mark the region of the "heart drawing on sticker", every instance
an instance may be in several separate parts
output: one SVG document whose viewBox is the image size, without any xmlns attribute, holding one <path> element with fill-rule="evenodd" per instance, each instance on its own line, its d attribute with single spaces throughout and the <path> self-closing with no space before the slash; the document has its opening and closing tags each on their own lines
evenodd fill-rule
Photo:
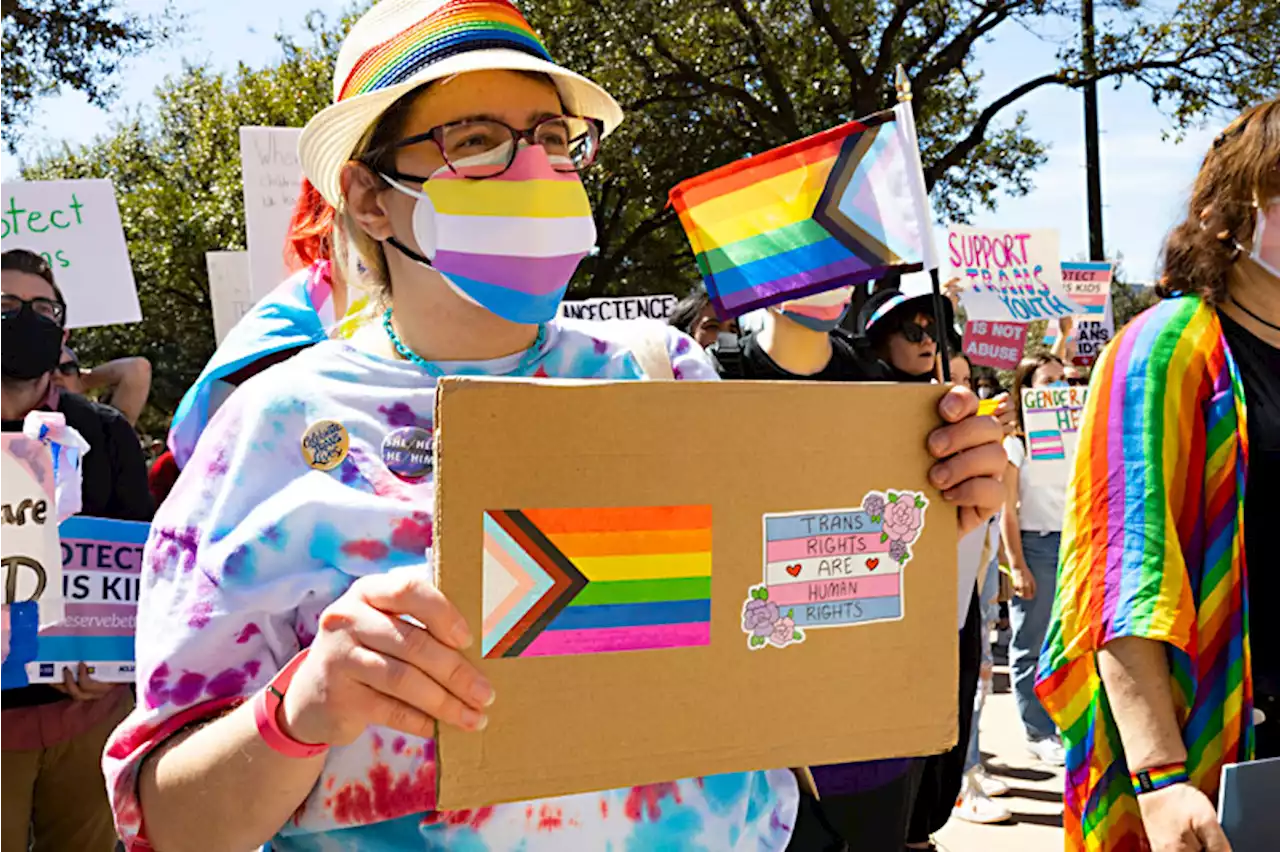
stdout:
<svg viewBox="0 0 1280 852">
<path fill-rule="evenodd" d="M 866 560 L 866 566 L 869 571 L 874 571 L 878 567 L 880 560 L 877 558 L 870 558 Z"/>
<path fill-rule="evenodd" d="M 801 572 L 802 568 L 801 564 L 794 564 L 786 567 L 786 572 L 793 577 L 798 577 Z"/>
</svg>

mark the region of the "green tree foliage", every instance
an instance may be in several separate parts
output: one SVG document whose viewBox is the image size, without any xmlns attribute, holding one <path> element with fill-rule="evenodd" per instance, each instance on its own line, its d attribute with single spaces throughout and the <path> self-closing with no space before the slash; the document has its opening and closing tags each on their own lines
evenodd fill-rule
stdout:
<svg viewBox="0 0 1280 852">
<path fill-rule="evenodd" d="M 242 181 L 239 154 L 239 126 L 299 126 L 330 102 L 332 70 L 344 24 L 316 16 L 304 41 L 280 39 L 284 58 L 273 67 L 257 70 L 242 66 L 230 74 L 215 74 L 202 67 L 189 67 L 157 90 L 153 119 L 135 117 L 119 124 L 111 135 L 83 148 L 45 157 L 24 172 L 27 179 L 110 178 L 114 183 L 143 313 L 142 323 L 73 331 L 71 342 L 86 365 L 125 355 L 145 355 L 153 364 L 153 394 L 139 428 L 162 435 L 178 401 L 212 354 L 214 347 L 205 252 L 245 247 Z"/>
<path fill-rule="evenodd" d="M 681 179 L 894 104 L 893 72 L 902 63 L 912 80 L 922 157 L 937 214 L 961 222 L 977 209 L 993 208 L 1000 193 L 1026 194 L 1046 151 L 1015 106 L 1026 95 L 1049 86 L 1079 88 L 1088 80 L 1141 82 L 1179 127 L 1202 119 L 1208 108 L 1236 109 L 1276 90 L 1280 76 L 1274 58 L 1280 39 L 1280 4 L 1235 0 L 1098 0 L 1096 73 L 1085 75 L 1078 43 L 1079 0 L 545 0 L 524 6 L 560 61 L 602 82 L 623 104 L 630 116 L 605 152 L 605 164 L 593 174 L 601 254 L 584 265 L 581 295 L 681 290 L 696 278 L 688 248 L 666 200 L 666 192 Z M 1006 91 L 986 92 L 971 62 L 982 43 L 1015 28 L 1068 34 L 1060 39 L 1042 35 L 1043 52 L 1026 56 L 1027 78 Z"/>
<path fill-rule="evenodd" d="M 81 91 L 96 106 L 106 106 L 115 91 L 111 79 L 123 59 L 159 42 L 168 34 L 169 16 L 149 17 L 119 12 L 116 0 L 4 0 L 0 7 L 3 17 L 2 67 L 3 79 L 3 122 L 6 140 L 12 149 L 35 101 L 65 86 Z"/>
<path fill-rule="evenodd" d="M 1015 27 L 1074 32 L 1078 0 L 525 0 L 521 5 L 560 62 L 602 82 L 630 113 L 587 178 L 598 224 L 600 253 L 583 264 L 572 290 L 574 297 L 683 290 L 697 280 L 687 243 L 666 201 L 668 189 L 686 177 L 894 104 L 893 70 L 902 63 L 912 79 L 926 174 L 938 214 L 957 221 L 995 205 L 1000 193 L 1026 194 L 1046 152 L 1015 105 L 1026 95 L 1048 86 L 1078 88 L 1085 80 L 1075 40 L 1043 38 L 1044 53 L 1028 58 L 1028 79 L 1005 92 L 986 93 L 971 61 L 982 43 Z M 194 66 L 159 89 L 153 117 L 127 119 L 94 145 L 44 158 L 28 172 L 28 178 L 107 177 L 115 180 L 145 315 L 143 325 L 85 331 L 78 335 L 89 362 L 140 351 L 156 365 L 151 425 L 172 408 L 213 349 L 204 252 L 244 246 L 237 128 L 241 125 L 301 125 L 329 100 L 333 59 L 351 17 L 335 21 L 315 15 L 302 42 L 282 38 L 283 58 L 272 67 L 222 75 Z M 1227 0 L 1100 0 L 1097 79 L 1140 81 L 1178 126 L 1196 121 L 1209 108 L 1234 109 L 1275 90 L 1274 44 L 1280 43 L 1280 4 Z"/>
</svg>

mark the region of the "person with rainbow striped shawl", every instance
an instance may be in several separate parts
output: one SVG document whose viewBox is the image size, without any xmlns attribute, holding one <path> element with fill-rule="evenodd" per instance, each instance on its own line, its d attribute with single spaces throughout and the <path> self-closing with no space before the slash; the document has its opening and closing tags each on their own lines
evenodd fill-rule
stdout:
<svg viewBox="0 0 1280 852">
<path fill-rule="evenodd" d="M 1187 219 L 1172 231 L 1164 252 L 1165 274 L 1157 290 L 1164 300 L 1131 322 L 1105 350 L 1094 372 L 1067 500 L 1056 601 L 1040 664 L 1036 693 L 1062 732 L 1067 751 L 1064 825 L 1067 850 L 1184 852 L 1230 850 L 1213 808 L 1222 766 L 1254 757 L 1255 733 L 1273 754 L 1278 717 L 1273 676 L 1280 661 L 1270 624 L 1259 625 L 1252 656 L 1248 598 L 1275 585 L 1276 550 L 1260 521 L 1275 510 L 1280 433 L 1276 391 L 1280 360 L 1280 278 L 1260 248 L 1265 223 L 1280 220 L 1280 102 L 1272 101 L 1244 113 L 1217 138 L 1197 178 Z M 1266 711 L 1255 715 L 1255 684 Z M 1251 579 L 1245 563 L 1264 569 Z"/>
</svg>

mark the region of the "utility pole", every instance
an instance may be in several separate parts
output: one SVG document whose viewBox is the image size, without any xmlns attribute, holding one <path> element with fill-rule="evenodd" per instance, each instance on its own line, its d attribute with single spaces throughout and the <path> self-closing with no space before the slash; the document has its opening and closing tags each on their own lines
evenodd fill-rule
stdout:
<svg viewBox="0 0 1280 852">
<path fill-rule="evenodd" d="M 1097 88 L 1096 82 L 1092 78 L 1084 85 L 1084 122 L 1086 161 L 1087 198 L 1090 259 L 1094 261 L 1105 261 L 1103 229 Z M 1093 0 L 1082 0 L 1082 56 L 1084 72 L 1090 79 L 1096 73 L 1094 6 Z"/>
</svg>

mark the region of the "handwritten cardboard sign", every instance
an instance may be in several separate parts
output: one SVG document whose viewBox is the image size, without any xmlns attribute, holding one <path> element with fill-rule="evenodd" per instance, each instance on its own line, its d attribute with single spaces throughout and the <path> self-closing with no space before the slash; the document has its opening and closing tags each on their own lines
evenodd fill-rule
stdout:
<svg viewBox="0 0 1280 852">
<path fill-rule="evenodd" d="M 59 527 L 65 616 L 59 623 L 39 630 L 35 658 L 25 665 L 29 683 L 61 682 L 64 667 L 74 670 L 81 661 L 87 663 L 94 678 L 106 682 L 133 682 L 135 666 L 134 638 L 143 549 L 149 530 L 149 524 L 76 516 L 68 519 Z"/>
<path fill-rule="evenodd" d="M 242 251 L 206 252 L 213 321 L 216 341 L 220 344 L 232 328 L 254 305 L 249 278 L 249 253 Z"/>
<path fill-rule="evenodd" d="M 1113 268 L 1110 262 L 1063 262 L 1061 266 L 1066 289 L 1073 299 L 1084 308 L 1083 313 L 1075 316 L 1076 353 L 1074 361 L 1079 364 L 1091 364 L 1114 335 L 1114 319 L 1112 311 L 1111 288 Z M 1060 332 L 1056 323 L 1050 323 L 1046 328 L 1045 343 L 1050 346 L 1054 345 Z"/>
<path fill-rule="evenodd" d="M 249 279 L 252 298 L 255 302 L 270 292 L 287 277 L 284 256 L 285 243 L 291 218 L 300 192 L 302 174 L 297 149 L 301 129 L 284 127 L 240 127 L 240 139 L 247 246 L 249 257 Z"/>
<path fill-rule="evenodd" d="M 437 395 L 435 564 L 439 586 L 475 629 L 479 640 L 466 653 L 498 692 L 485 731 L 472 734 L 441 725 L 437 739 L 439 808 L 456 809 L 740 771 L 936 753 L 956 739 L 956 514 L 927 482 L 926 435 L 935 424 L 940 386 L 746 382 L 543 383 L 481 378 L 445 378 Z M 795 724 L 765 724 L 752 696 L 773 695 L 780 684 L 804 684 L 802 702 L 779 705 Z M 762 489 L 758 469 L 741 459 L 784 457 Z M 725 411 L 751 412 L 752 429 L 721 429 Z M 852 426 L 831 411 L 875 412 Z M 863 683 L 893 700 L 860 701 Z"/>
<path fill-rule="evenodd" d="M 664 320 L 670 315 L 679 300 L 673 294 L 612 298 L 600 298 L 577 301 L 566 301 L 561 304 L 559 314 L 560 318 L 595 320 L 603 321 L 618 320 L 651 319 Z"/>
<path fill-rule="evenodd" d="M 4 249 L 24 248 L 43 255 L 67 302 L 67 327 L 76 328 L 135 322 L 142 320 L 138 297 L 113 186 L 109 180 L 8 181 L 3 184 L 3 208 L 0 212 L 0 229 Z"/>
<path fill-rule="evenodd" d="M 1028 461 L 1034 483 L 1066 487 L 1078 445 L 1080 425 L 1088 393 L 1087 386 L 1061 386 L 1027 389 L 1022 392 L 1022 412 Z"/>
<path fill-rule="evenodd" d="M 981 229 L 952 224 L 949 228 L 947 258 L 951 277 L 960 277 L 962 284 L 961 301 L 969 319 L 980 319 L 1025 322 L 1071 315 L 1080 312 L 1081 307 L 1071 300 L 1064 288 L 1058 257 L 1058 232 L 1046 229 Z"/>
<path fill-rule="evenodd" d="M 966 323 L 963 338 L 963 350 L 972 364 L 1000 369 L 1014 369 L 1021 360 L 1026 342 L 1026 325 L 1022 323 L 981 320 L 970 320 Z"/>
<path fill-rule="evenodd" d="M 34 600 L 39 603 L 39 624 L 43 626 L 56 623 L 63 618 L 62 579 L 52 451 L 47 444 L 19 433 L 3 433 L 0 459 L 3 496 L 0 511 L 0 542 L 4 579 L 4 605 Z"/>
</svg>

